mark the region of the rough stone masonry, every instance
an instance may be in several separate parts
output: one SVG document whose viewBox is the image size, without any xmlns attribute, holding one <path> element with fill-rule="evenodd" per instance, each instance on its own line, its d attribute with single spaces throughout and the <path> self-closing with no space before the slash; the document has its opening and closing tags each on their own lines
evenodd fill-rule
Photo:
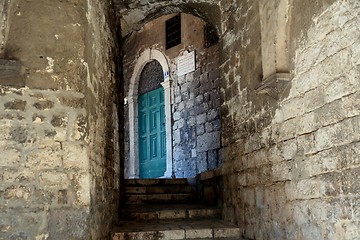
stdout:
<svg viewBox="0 0 360 240">
<path fill-rule="evenodd" d="M 120 202 L 124 161 L 124 114 L 123 101 L 126 78 L 122 75 L 122 58 L 127 52 L 123 42 L 147 23 L 161 16 L 180 12 L 194 15 L 213 25 L 219 37 L 219 70 L 222 161 L 218 171 L 222 180 L 222 213 L 224 219 L 236 223 L 241 227 L 243 237 L 250 239 L 357 239 L 360 234 L 360 163 L 359 159 L 360 125 L 359 86 L 360 58 L 360 2 L 356 0 L 306 0 L 302 1 L 278 0 L 272 2 L 259 0 L 189 0 L 179 1 L 125 0 L 101 1 L 88 0 L 44 1 L 1 0 L 0 5 L 0 31 L 1 59 L 19 61 L 22 67 L 16 79 L 1 79 L 0 97 L 0 239 L 107 239 L 122 207 Z"/>
</svg>

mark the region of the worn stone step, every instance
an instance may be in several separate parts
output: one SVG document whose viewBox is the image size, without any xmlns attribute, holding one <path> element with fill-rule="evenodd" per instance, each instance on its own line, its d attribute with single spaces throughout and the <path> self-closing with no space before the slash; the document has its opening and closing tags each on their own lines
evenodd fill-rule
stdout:
<svg viewBox="0 0 360 240">
<path fill-rule="evenodd" d="M 194 196 L 195 197 L 193 193 L 178 193 L 174 194 L 141 194 L 127 195 L 125 201 L 126 204 L 135 204 L 154 203 L 184 203 L 191 202 L 194 200 Z"/>
<path fill-rule="evenodd" d="M 200 239 L 233 238 L 240 238 L 240 230 L 236 225 L 217 219 L 187 220 L 162 220 L 140 221 L 133 221 L 121 222 L 118 228 L 113 231 L 113 240 L 147 240 L 156 239 L 160 240 L 162 239 L 166 240 L 185 239 Z"/>
<path fill-rule="evenodd" d="M 151 204 L 137 205 L 135 204 L 126 206 L 122 213 L 123 219 L 140 220 L 163 219 L 184 219 L 215 218 L 220 217 L 221 213 L 220 208 L 213 206 L 208 206 L 188 204 L 167 204 L 163 205 Z"/>
<path fill-rule="evenodd" d="M 127 195 L 134 194 L 162 194 L 181 193 L 191 193 L 195 191 L 193 187 L 188 185 L 175 185 L 167 186 L 169 185 L 163 186 L 155 186 L 151 185 L 153 186 L 129 186 L 125 187 L 125 192 Z"/>
<path fill-rule="evenodd" d="M 125 179 L 124 182 L 125 186 L 132 186 L 136 185 L 140 186 L 159 185 L 182 185 L 188 184 L 188 182 L 186 178 L 180 178 L 176 179 Z"/>
</svg>

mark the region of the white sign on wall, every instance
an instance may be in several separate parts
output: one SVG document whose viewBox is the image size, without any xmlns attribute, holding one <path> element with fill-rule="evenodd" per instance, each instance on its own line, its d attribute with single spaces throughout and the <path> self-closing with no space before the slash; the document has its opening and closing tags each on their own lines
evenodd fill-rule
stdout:
<svg viewBox="0 0 360 240">
<path fill-rule="evenodd" d="M 177 75 L 180 76 L 184 75 L 191 72 L 195 71 L 196 67 L 195 60 L 195 51 L 189 52 L 185 51 L 183 55 L 178 57 L 177 60 Z"/>
</svg>

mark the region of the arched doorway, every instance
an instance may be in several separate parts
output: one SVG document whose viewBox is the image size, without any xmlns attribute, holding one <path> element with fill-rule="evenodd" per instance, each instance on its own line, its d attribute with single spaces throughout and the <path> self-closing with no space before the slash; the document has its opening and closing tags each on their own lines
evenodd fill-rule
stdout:
<svg viewBox="0 0 360 240">
<path fill-rule="evenodd" d="M 138 59 L 132 75 L 129 87 L 128 97 L 125 98 L 128 105 L 129 158 L 125 165 L 125 178 L 144 178 L 163 177 L 170 178 L 172 174 L 172 143 L 171 120 L 171 81 L 169 77 L 169 67 L 167 59 L 160 51 L 152 49 L 147 49 L 142 53 Z M 152 74 L 152 77 L 149 81 L 149 70 Z"/>
</svg>

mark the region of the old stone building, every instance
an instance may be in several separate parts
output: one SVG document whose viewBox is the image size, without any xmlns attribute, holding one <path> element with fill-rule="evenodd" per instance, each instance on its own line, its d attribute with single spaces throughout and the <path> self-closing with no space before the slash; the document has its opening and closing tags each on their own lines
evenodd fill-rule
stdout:
<svg viewBox="0 0 360 240">
<path fill-rule="evenodd" d="M 176 0 L 172 1 L 136 0 L 0 0 L 0 239 L 111 239 L 114 234 L 125 209 L 125 181 L 134 178 L 188 178 L 197 183 L 199 196 L 213 199 L 221 211 L 220 218 L 239 227 L 242 239 L 360 239 L 360 0 Z M 159 235 L 150 239 L 172 239 Z M 211 184 L 204 188 L 203 180 Z"/>
</svg>

